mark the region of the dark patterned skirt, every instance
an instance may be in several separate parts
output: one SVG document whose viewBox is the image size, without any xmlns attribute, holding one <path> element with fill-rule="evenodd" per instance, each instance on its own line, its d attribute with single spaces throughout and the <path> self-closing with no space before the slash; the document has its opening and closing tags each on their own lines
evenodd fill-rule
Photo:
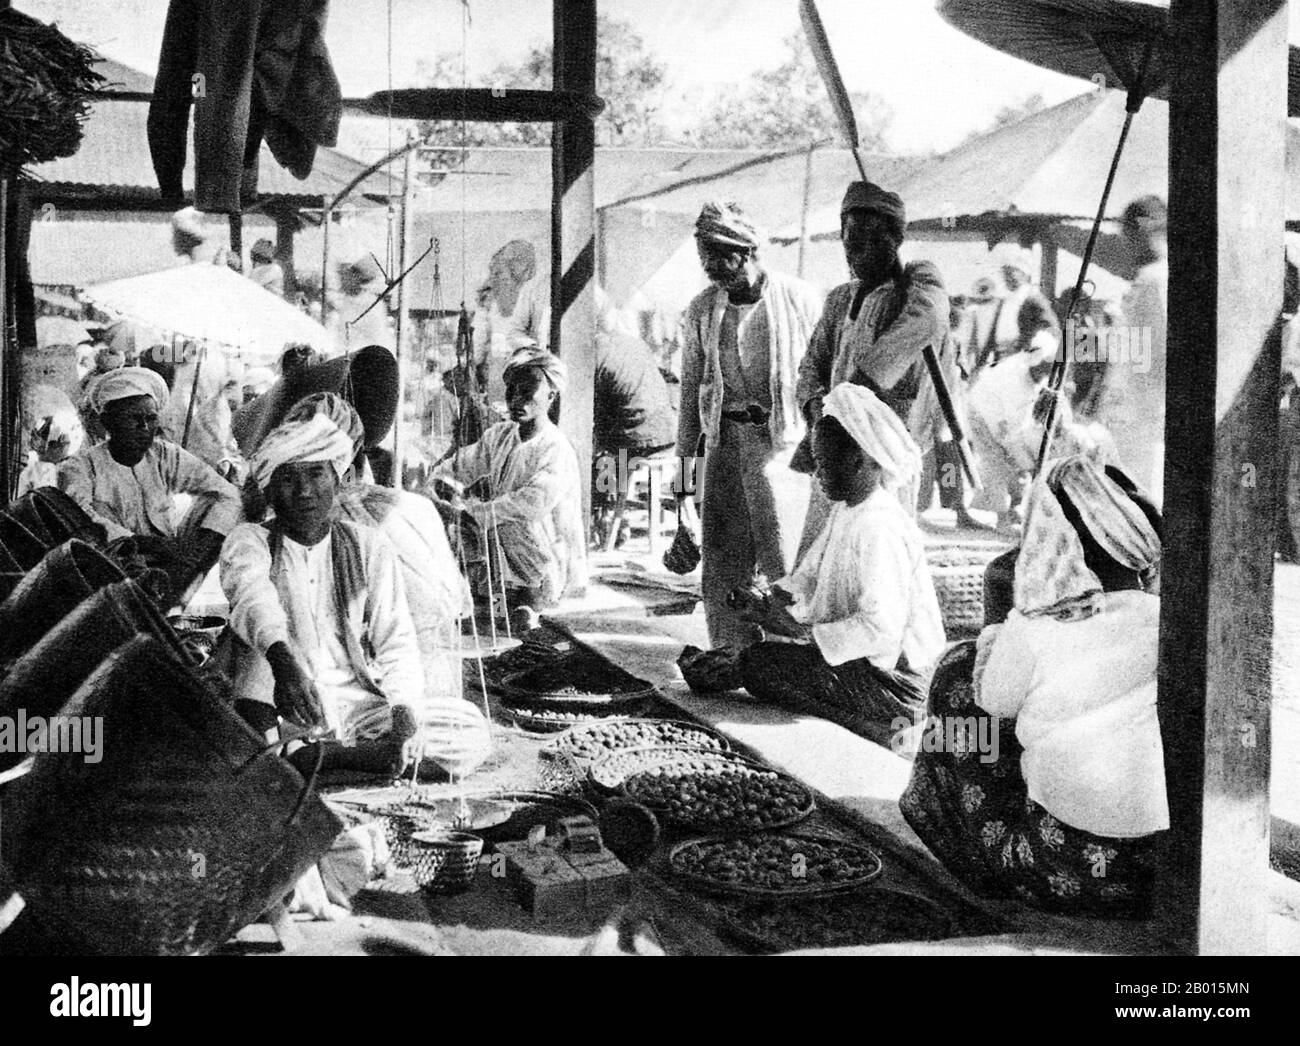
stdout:
<svg viewBox="0 0 1300 1046">
<path fill-rule="evenodd" d="M 930 691 L 928 724 L 900 805 L 906 820 L 945 867 L 977 894 L 996 897 L 1014 897 L 1049 912 L 1110 918 L 1147 918 L 1150 914 L 1157 834 L 1131 840 L 1101 837 L 1062 823 L 1029 797 L 1020 769 L 1022 749 L 1016 739 L 1014 720 L 996 719 L 974 704 L 972 681 L 976 644 L 971 640 L 950 649 L 937 666 Z"/>
<path fill-rule="evenodd" d="M 766 641 L 747 647 L 740 656 L 740 669 L 745 689 L 753 696 L 788 709 L 825 718 L 886 747 L 894 747 L 900 731 L 914 722 L 924 702 L 923 679 L 903 666 L 892 673 L 878 668 L 865 658 L 830 667 L 816 645 Z"/>
</svg>

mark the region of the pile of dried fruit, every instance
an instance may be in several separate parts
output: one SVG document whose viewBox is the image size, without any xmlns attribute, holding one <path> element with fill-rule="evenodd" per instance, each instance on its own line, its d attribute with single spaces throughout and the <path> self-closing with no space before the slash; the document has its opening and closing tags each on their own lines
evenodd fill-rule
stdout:
<svg viewBox="0 0 1300 1046">
<path fill-rule="evenodd" d="M 881 868 L 879 859 L 870 850 L 842 841 L 781 834 L 768 834 L 726 839 L 702 840 L 684 845 L 673 853 L 671 867 L 675 873 L 726 885 L 797 894 L 834 888 L 862 882 L 876 874 Z"/>
<path fill-rule="evenodd" d="M 654 746 L 688 746 L 721 750 L 727 746 L 723 740 L 705 728 L 669 720 L 641 719 L 622 719 L 577 729 L 554 741 L 552 748 L 580 761 L 591 762 L 602 759 L 610 753 L 627 749 Z"/>
<path fill-rule="evenodd" d="M 690 764 L 696 772 L 722 773 L 737 761 L 736 757 L 720 749 L 710 749 L 699 746 L 653 746 L 613 752 L 591 765 L 588 773 L 592 782 L 605 789 L 616 790 L 630 777 L 649 769 Z"/>
<path fill-rule="evenodd" d="M 707 829 L 720 828 L 737 831 L 770 828 L 793 823 L 806 817 L 814 807 L 811 795 L 801 784 L 776 772 L 757 769 L 741 763 L 730 763 L 721 769 L 694 761 L 651 768 L 629 778 L 624 786 L 628 796 L 663 813 L 667 818 L 680 824 Z"/>
</svg>

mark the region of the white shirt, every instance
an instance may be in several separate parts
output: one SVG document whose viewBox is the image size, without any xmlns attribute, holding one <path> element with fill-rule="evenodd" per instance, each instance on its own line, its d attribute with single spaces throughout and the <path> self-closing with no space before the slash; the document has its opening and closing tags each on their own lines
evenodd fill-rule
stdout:
<svg viewBox="0 0 1300 1046">
<path fill-rule="evenodd" d="M 242 524 L 232 531 L 222 549 L 220 565 L 221 584 L 230 604 L 230 628 L 261 656 L 279 641 L 288 644 L 321 692 L 329 724 L 342 742 L 384 734 L 391 724 L 391 706 L 401 704 L 414 710 L 420 706 L 424 684 L 420 654 L 396 557 L 391 545 L 376 528 L 356 526 L 367 590 L 354 599 L 346 622 L 340 620 L 335 597 L 330 536 L 314 546 L 304 546 L 284 536 L 279 569 L 273 578 L 268 529 L 258 524 Z M 343 628 L 351 628 L 370 645 L 369 663 L 358 667 L 350 658 Z M 364 682 L 363 673 L 374 679 L 382 694 L 375 694 Z M 368 623 L 363 619 L 367 594 L 370 610 Z"/>
<path fill-rule="evenodd" d="M 977 703 L 994 716 L 1016 719 L 1016 735 L 1024 749 L 1020 766 L 1031 798 L 1068 825 L 1107 837 L 1131 839 L 1169 827 L 1162 747 L 1156 708 L 1156 676 L 1160 599 L 1147 593 L 1126 591 L 1103 594 L 1103 612 L 1070 624 L 1048 617 L 1026 617 L 1013 609 L 1005 623 L 988 640 L 981 634 L 980 646 L 991 645 L 977 689 Z"/>
<path fill-rule="evenodd" d="M 531 440 L 520 442 L 518 424 L 504 421 L 488 428 L 479 441 L 458 451 L 446 468 L 467 486 L 486 476 L 493 496 L 487 501 L 469 501 L 466 508 L 487 533 L 495 526 L 504 556 L 506 581 L 522 587 L 549 587 L 556 599 L 566 591 L 575 591 L 586 584 L 586 548 L 581 516 L 581 488 L 577 458 L 570 443 L 553 423 L 543 419 Z"/>
<path fill-rule="evenodd" d="M 790 576 L 778 584 L 797 598 L 791 614 L 812 627 L 813 637 L 826 662 L 833 666 L 864 657 L 880 669 L 893 672 L 904 654 L 911 670 L 922 672 L 940 656 L 946 643 L 939 606 L 927 565 L 921 533 L 895 496 L 879 488 L 858 506 L 834 503 L 826 525 Z"/>
</svg>

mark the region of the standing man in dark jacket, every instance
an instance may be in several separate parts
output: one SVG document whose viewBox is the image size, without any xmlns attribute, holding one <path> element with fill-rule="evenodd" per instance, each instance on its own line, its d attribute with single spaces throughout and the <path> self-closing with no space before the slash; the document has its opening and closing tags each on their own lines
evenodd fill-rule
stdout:
<svg viewBox="0 0 1300 1046">
<path fill-rule="evenodd" d="M 956 368 L 951 352 L 942 352 L 948 340 L 950 305 L 940 274 L 932 262 L 918 261 L 903 265 L 898 253 L 906 228 L 905 206 L 900 196 L 870 182 L 858 181 L 848 186 L 841 207 L 841 237 L 852 280 L 831 290 L 798 372 L 797 398 L 811 432 L 821 415 L 821 400 L 836 385 L 847 380 L 867 387 L 892 408 L 917 440 L 933 423 L 934 390 L 921 353 L 932 345 L 947 368 L 949 388 L 956 388 Z M 830 506 L 814 483 L 801 549 L 809 548 L 825 520 Z"/>
</svg>

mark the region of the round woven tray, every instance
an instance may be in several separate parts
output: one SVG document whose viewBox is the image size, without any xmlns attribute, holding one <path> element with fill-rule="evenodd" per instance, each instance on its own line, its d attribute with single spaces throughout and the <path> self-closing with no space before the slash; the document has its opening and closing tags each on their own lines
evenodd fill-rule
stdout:
<svg viewBox="0 0 1300 1046">
<path fill-rule="evenodd" d="M 543 746 L 543 752 L 550 754 L 563 754 L 580 766 L 588 767 L 617 752 L 635 748 L 684 745 L 730 751 L 730 743 L 722 734 L 707 725 L 680 720 L 618 716 L 603 721 L 574 727 Z M 615 736 L 615 747 L 602 749 L 594 755 L 584 755 L 577 750 L 597 732 L 611 730 L 617 733 L 624 729 L 630 737 L 625 743 Z"/>
<path fill-rule="evenodd" d="M 526 731 L 534 733 L 559 733 L 578 725 L 606 721 L 622 714 L 642 711 L 646 701 L 644 697 L 633 702 L 604 710 L 593 708 L 582 710 L 528 707 L 500 706 L 500 713 L 517 726 Z"/>
<path fill-rule="evenodd" d="M 821 897 L 853 891 L 878 877 L 884 867 L 879 855 L 869 848 L 838 839 L 801 833 L 762 833 L 766 840 L 788 839 L 803 845 L 813 842 L 823 845 L 834 845 L 837 849 L 851 853 L 868 866 L 869 870 L 859 876 L 830 883 L 814 882 L 791 875 L 789 887 L 780 889 L 734 882 L 679 870 L 678 864 L 680 856 L 691 849 L 715 843 L 734 842 L 736 837 L 710 836 L 685 840 L 672 847 L 667 857 L 667 868 L 674 879 L 699 891 L 718 895 L 787 900 Z"/>
<path fill-rule="evenodd" d="M 706 762 L 721 767 L 730 763 L 750 765 L 746 760 L 725 750 L 691 745 L 645 745 L 612 752 L 587 766 L 586 781 L 597 796 L 608 797 L 619 795 L 627 779 L 647 769 L 683 762 Z"/>
<path fill-rule="evenodd" d="M 875 886 L 830 898 L 798 900 L 787 903 L 755 902 L 725 914 L 720 928 L 725 935 L 747 949 L 765 954 L 802 949 L 865 946 L 893 942 L 942 940 L 955 934 L 955 920 L 934 902 L 911 892 Z"/>
<path fill-rule="evenodd" d="M 645 795 L 639 785 L 651 779 L 651 775 L 664 776 L 661 768 L 641 772 L 628 777 L 618 790 L 622 796 L 640 803 L 652 811 L 661 823 L 681 828 L 707 832 L 720 835 L 752 833 L 757 830 L 770 830 L 787 827 L 805 820 L 815 809 L 815 802 L 809 789 L 794 778 L 731 753 L 727 758 L 727 772 L 744 772 L 779 778 L 794 786 L 801 795 L 800 807 L 788 817 L 771 821 L 761 826 L 699 817 L 684 817 L 673 814 L 653 798 Z M 689 775 L 701 778 L 715 776 L 705 773 Z M 688 775 L 672 773 L 670 767 L 669 776 L 678 777 Z"/>
</svg>

